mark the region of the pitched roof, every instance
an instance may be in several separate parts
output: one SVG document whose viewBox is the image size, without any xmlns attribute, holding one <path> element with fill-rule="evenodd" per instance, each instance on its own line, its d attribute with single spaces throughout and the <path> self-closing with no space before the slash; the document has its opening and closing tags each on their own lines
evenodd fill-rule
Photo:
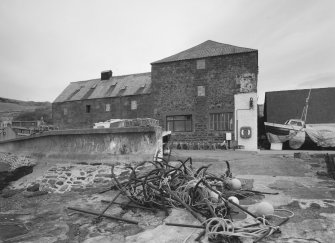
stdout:
<svg viewBox="0 0 335 243">
<path fill-rule="evenodd" d="M 162 63 L 178 61 L 192 59 L 196 59 L 200 58 L 217 56 L 235 54 L 240 53 L 253 52 L 258 50 L 254 49 L 253 49 L 235 46 L 208 40 L 196 46 L 176 54 L 166 58 L 156 61 L 150 64 L 155 64 Z"/>
<path fill-rule="evenodd" d="M 151 72 L 145 73 L 135 74 L 120 76 L 114 76 L 107 80 L 94 79 L 85 81 L 71 82 L 55 100 L 54 103 L 60 102 L 80 100 L 102 98 L 125 96 L 137 95 L 142 94 L 149 94 L 151 91 Z"/>
</svg>

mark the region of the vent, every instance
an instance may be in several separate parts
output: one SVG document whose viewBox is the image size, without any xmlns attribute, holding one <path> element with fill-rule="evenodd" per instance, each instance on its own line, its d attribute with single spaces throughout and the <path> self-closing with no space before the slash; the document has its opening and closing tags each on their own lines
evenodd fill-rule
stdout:
<svg viewBox="0 0 335 243">
<path fill-rule="evenodd" d="M 127 87 L 129 86 L 125 85 L 123 87 L 122 86 L 120 90 L 124 90 L 128 88 Z"/>
<path fill-rule="evenodd" d="M 98 84 L 99 83 L 95 83 L 92 87 L 91 85 L 91 89 L 95 89 Z"/>
<path fill-rule="evenodd" d="M 78 88 L 72 93 L 71 92 L 70 96 L 66 99 L 69 100 L 75 96 L 84 86 L 81 86 Z"/>
<path fill-rule="evenodd" d="M 112 74 L 112 70 L 108 70 L 106 71 L 102 71 L 101 74 L 101 80 L 109 80 L 112 76 L 113 72 Z"/>
<path fill-rule="evenodd" d="M 116 82 L 112 84 L 111 84 L 105 94 L 107 96 L 111 95 L 116 86 L 117 82 Z"/>
</svg>

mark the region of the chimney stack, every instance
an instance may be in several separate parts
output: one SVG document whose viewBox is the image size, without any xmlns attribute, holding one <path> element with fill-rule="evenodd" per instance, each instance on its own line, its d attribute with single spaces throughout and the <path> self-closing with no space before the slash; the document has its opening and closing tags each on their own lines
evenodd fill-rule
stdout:
<svg viewBox="0 0 335 243">
<path fill-rule="evenodd" d="M 101 74 L 101 80 L 109 80 L 112 76 L 113 72 L 112 74 L 112 70 L 105 70 L 107 71 L 102 71 Z"/>
</svg>

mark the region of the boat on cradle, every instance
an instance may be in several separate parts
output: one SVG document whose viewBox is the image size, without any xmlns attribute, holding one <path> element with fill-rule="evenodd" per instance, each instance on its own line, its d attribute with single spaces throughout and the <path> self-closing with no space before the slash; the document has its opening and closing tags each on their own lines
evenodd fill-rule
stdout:
<svg viewBox="0 0 335 243">
<path fill-rule="evenodd" d="M 306 130 L 304 121 L 298 119 L 290 119 L 283 124 L 264 122 L 266 132 L 267 136 L 268 139 L 271 144 L 272 148 L 278 146 L 280 147 L 282 144 L 288 141 L 289 143 L 289 147 L 292 149 L 298 149 L 305 143 L 306 137 L 305 128 Z"/>
</svg>

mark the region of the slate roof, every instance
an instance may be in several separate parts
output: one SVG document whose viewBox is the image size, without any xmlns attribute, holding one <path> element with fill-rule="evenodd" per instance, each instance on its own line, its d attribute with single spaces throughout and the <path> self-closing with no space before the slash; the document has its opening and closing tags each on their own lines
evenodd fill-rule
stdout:
<svg viewBox="0 0 335 243">
<path fill-rule="evenodd" d="M 171 56 L 151 63 L 152 64 L 171 62 L 184 60 L 195 59 L 217 56 L 235 54 L 240 53 L 244 53 L 258 51 L 255 49 L 253 49 L 235 46 L 221 43 L 209 40 L 206 41 L 196 46 L 176 54 Z"/>
<path fill-rule="evenodd" d="M 143 94 L 149 94 L 151 91 L 151 72 L 147 73 L 133 74 L 128 75 L 118 76 L 114 76 L 107 80 L 94 79 L 85 81 L 71 82 L 55 100 L 54 103 L 69 101 L 84 100 L 89 99 L 104 98 L 124 96 L 138 95 Z"/>
</svg>

